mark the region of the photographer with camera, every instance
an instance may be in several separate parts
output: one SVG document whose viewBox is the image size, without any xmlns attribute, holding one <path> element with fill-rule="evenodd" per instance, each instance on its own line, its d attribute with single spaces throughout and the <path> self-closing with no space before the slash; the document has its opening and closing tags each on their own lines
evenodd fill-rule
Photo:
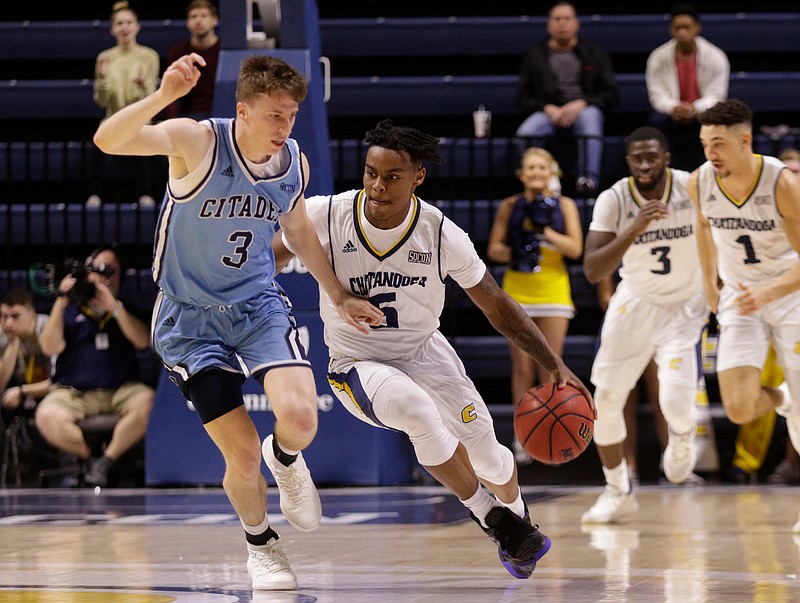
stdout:
<svg viewBox="0 0 800 603">
<path fill-rule="evenodd" d="M 576 204 L 571 198 L 554 195 L 550 188 L 560 175 L 560 169 L 552 154 L 543 148 L 531 147 L 523 154 L 520 168 L 515 173 L 525 188 L 522 193 L 504 199 L 498 207 L 490 234 L 487 252 L 489 259 L 496 263 L 509 265 L 503 277 L 502 288 L 523 307 L 544 335 L 552 350 L 558 355 L 562 354 L 569 321 L 574 315 L 569 279 L 564 258 L 579 259 L 583 249 L 583 233 Z M 512 343 L 510 347 L 512 365 L 511 386 L 512 401 L 515 405 L 529 389 L 546 378 L 546 373 L 537 373 L 537 362 Z M 515 439 L 513 445 L 516 461 L 522 464 L 532 461 Z"/>
<path fill-rule="evenodd" d="M 113 463 L 144 437 L 155 394 L 153 389 L 140 381 L 137 351 L 147 349 L 150 344 L 150 331 L 147 323 L 130 312 L 118 298 L 122 273 L 119 257 L 112 248 L 103 247 L 90 254 L 84 264 L 73 263 L 69 274 L 61 280 L 49 319 L 39 337 L 40 348 L 48 355 L 58 354 L 50 392 L 40 403 L 36 413 L 36 426 L 49 443 L 89 463 L 81 482 L 88 486 L 106 486 Z M 121 416 L 114 428 L 112 438 L 101 457 L 91 458 L 91 451 L 78 424 L 84 417 L 115 412 Z"/>
</svg>

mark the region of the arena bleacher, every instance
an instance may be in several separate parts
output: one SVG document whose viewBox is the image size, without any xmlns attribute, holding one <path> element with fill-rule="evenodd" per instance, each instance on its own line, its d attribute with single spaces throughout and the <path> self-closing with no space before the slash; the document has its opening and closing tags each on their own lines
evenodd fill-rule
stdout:
<svg viewBox="0 0 800 603">
<path fill-rule="evenodd" d="M 516 76 L 524 51 L 545 35 L 545 9 L 526 3 L 498 3 L 504 7 L 482 6 L 482 14 L 454 2 L 416 9 L 413 16 L 401 14 L 403 7 L 320 0 L 322 52 L 331 62 L 331 95 L 328 106 L 331 157 L 337 190 L 359 186 L 364 148 L 361 135 L 383 117 L 442 136 L 441 153 L 447 162 L 429 169 L 427 182 L 419 192 L 472 234 L 479 252 L 484 254 L 493 212 L 499 200 L 518 190 L 514 175 L 521 145 L 512 135 L 521 118 L 515 106 Z M 113 200 L 101 208 L 85 208 L 85 177 L 92 134 L 103 114 L 92 100 L 92 77 L 96 53 L 112 45 L 105 3 L 91 2 L 67 9 L 59 3 L 39 3 L 35 14 L 27 14 L 24 6 L 9 7 L 0 28 L 0 291 L 24 280 L 29 264 L 85 253 L 102 241 L 118 240 L 134 277 L 127 284 L 143 296 L 154 295 L 148 272 L 157 209 Z M 800 12 L 786 12 L 785 4 L 761 3 L 739 13 L 734 2 L 719 12 L 703 14 L 704 36 L 727 52 L 731 60 L 730 96 L 747 101 L 756 112 L 756 151 L 771 154 L 799 144 L 796 126 L 800 123 L 800 72 L 796 59 L 800 50 Z M 668 4 L 647 6 L 647 14 L 608 14 L 596 5 L 578 3 L 582 22 L 581 35 L 604 46 L 611 53 L 621 98 L 607 121 L 602 184 L 608 184 L 625 174 L 623 135 L 643 122 L 650 109 L 643 79 L 647 53 L 668 38 Z M 477 382 L 507 379 L 509 354 L 504 340 L 498 337 L 463 296 L 453 292 L 442 319 L 442 330 L 454 340 Z M 577 262 L 569 267 L 579 313 L 570 328 L 565 355 L 582 378 L 588 376 L 600 314 L 594 289 L 585 280 Z M 142 25 L 139 42 L 157 49 L 164 63 L 168 46 L 185 37 L 182 6 L 152 1 L 137 3 Z M 473 139 L 471 113 L 481 104 L 493 113 L 491 138 Z M 585 227 L 591 216 L 591 200 L 577 199 Z"/>
</svg>

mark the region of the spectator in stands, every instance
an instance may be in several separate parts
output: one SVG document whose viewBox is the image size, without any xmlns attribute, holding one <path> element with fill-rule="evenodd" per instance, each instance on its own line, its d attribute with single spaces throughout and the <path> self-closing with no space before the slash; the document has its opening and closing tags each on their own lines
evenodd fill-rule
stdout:
<svg viewBox="0 0 800 603">
<path fill-rule="evenodd" d="M 593 363 L 591 379 L 594 385 L 598 413 L 594 436 L 607 484 L 605 490 L 582 518 L 584 522 L 609 523 L 638 509 L 624 455 L 626 432 L 623 410 L 628 396 L 653 356 L 658 364 L 659 404 L 670 429 L 663 462 L 666 478 L 673 483 L 684 483 L 692 473 L 698 456 L 695 444 L 698 376 L 697 345 L 708 317 L 694 235 L 695 212 L 685 187 L 689 173 L 669 168 L 670 155 L 665 135 L 654 127 L 635 129 L 626 139 L 627 162 L 631 176 L 620 180 L 598 196 L 586 241 L 584 271 L 588 280 L 595 283 L 619 270 L 621 280 L 610 300 L 601 331 L 601 343 Z"/>
<path fill-rule="evenodd" d="M 126 0 L 113 3 L 110 19 L 111 23 L 111 34 L 116 40 L 116 46 L 99 53 L 96 59 L 94 85 L 94 100 L 97 105 L 105 109 L 107 118 L 126 106 L 150 94 L 156 89 L 160 68 L 159 55 L 154 49 L 138 44 L 137 35 L 141 29 L 136 12 L 131 8 Z M 128 170 L 134 173 L 136 184 L 145 187 L 138 201 L 144 205 L 153 205 L 154 181 L 159 176 L 158 163 L 149 159 L 127 158 L 121 162 L 114 162 L 120 166 L 119 171 Z M 87 204 L 94 207 L 102 202 L 105 158 L 99 153 L 93 153 L 90 177 L 91 189 Z"/>
<path fill-rule="evenodd" d="M 541 148 L 533 147 L 526 150 L 516 173 L 524 188 L 521 193 L 504 199 L 498 207 L 490 234 L 487 250 L 488 259 L 499 264 L 509 265 L 502 280 L 502 289 L 519 303 L 541 331 L 555 354 L 562 355 L 569 323 L 575 312 L 571 294 L 569 276 L 564 258 L 579 259 L 583 250 L 583 232 L 576 203 L 571 198 L 554 194 L 550 187 L 554 177 L 560 177 L 560 168 L 551 153 Z M 521 348 L 510 341 L 511 367 L 511 392 L 513 404 L 517 404 L 530 388 L 549 379 L 549 373 Z M 533 462 L 515 438 L 513 444 L 516 462 L 525 464 Z"/>
<path fill-rule="evenodd" d="M 616 103 L 618 95 L 615 76 L 609 56 L 604 49 L 577 36 L 580 24 L 573 4 L 569 2 L 557 2 L 550 11 L 547 23 L 548 39 L 530 49 L 524 59 L 519 75 L 518 105 L 525 118 L 516 131 L 517 137 L 542 138 L 553 136 L 557 130 L 570 130 L 577 139 L 578 148 L 577 175 L 575 195 L 581 197 L 595 197 L 600 182 L 605 113 Z"/>
<path fill-rule="evenodd" d="M 9 425 L 15 420 L 26 422 L 28 415 L 32 417 L 34 408 L 38 402 L 48 391 L 50 383 L 51 358 L 41 351 L 37 338 L 48 318 L 46 314 L 37 314 L 35 307 L 32 292 L 19 288 L 8 291 L 0 300 L 0 368 L 0 430 L 5 431 L 2 426 Z"/>
<path fill-rule="evenodd" d="M 117 460 L 144 437 L 154 398 L 154 390 L 140 381 L 137 350 L 146 350 L 150 344 L 149 324 L 145 316 L 138 316 L 119 299 L 122 268 L 116 252 L 111 247 L 103 247 L 90 254 L 83 266 L 86 270 L 65 276 L 59 285 L 59 292 L 39 339 L 42 352 L 48 355 L 58 355 L 52 379 L 52 388 L 39 405 L 36 412 L 36 426 L 45 439 L 56 448 L 75 455 L 89 464 L 82 480 L 86 486 L 107 486 L 111 469 Z M 91 458 L 92 452 L 78 424 L 84 417 L 112 412 L 121 416 L 113 431 L 112 437 L 102 456 Z"/>
<path fill-rule="evenodd" d="M 206 0 L 193 0 L 187 7 L 186 26 L 190 33 L 190 38 L 175 44 L 168 50 L 167 63 L 171 64 L 185 54 L 196 53 L 204 58 L 206 65 L 199 67 L 201 75 L 197 85 L 185 96 L 177 100 L 166 108 L 164 112 L 165 118 L 186 117 L 198 120 L 210 118 L 212 111 L 215 81 L 220 47 L 220 42 L 215 30 L 218 24 L 217 9 L 213 2 Z"/>
<path fill-rule="evenodd" d="M 690 4 L 680 4 L 671 8 L 670 31 L 671 39 L 653 50 L 649 55 L 646 66 L 646 82 L 648 95 L 653 112 L 649 123 L 665 132 L 671 147 L 672 165 L 678 169 L 692 170 L 704 161 L 702 147 L 698 142 L 699 127 L 696 115 L 728 97 L 730 65 L 725 52 L 699 35 L 703 28 L 696 8 Z"/>
<path fill-rule="evenodd" d="M 223 485 L 245 531 L 248 554 L 247 568 L 254 590 L 296 590 L 297 580 L 267 515 L 266 483 L 260 469 L 262 456 L 279 486 L 281 512 L 299 531 L 314 531 L 321 522 L 321 501 L 301 452 L 311 443 L 317 431 L 317 391 L 286 296 L 274 282 L 275 262 L 269 246 L 278 228 L 299 247 L 299 258 L 334 301 L 349 329 L 368 332 L 367 324 L 379 324 L 383 314 L 366 300 L 349 294 L 338 282 L 306 215 L 304 195 L 309 176 L 308 160 L 290 136 L 309 86 L 302 74 L 282 60 L 266 55 L 251 55 L 241 62 L 236 89 L 235 117 L 207 120 L 175 119 L 148 126 L 154 116 L 196 86 L 204 59 L 195 53 L 180 58 L 167 69 L 156 92 L 103 121 L 94 136 L 95 143 L 110 154 L 136 153 L 169 156 L 170 177 L 163 207 L 165 217 L 156 238 L 154 270 L 161 292 L 153 337 L 158 355 L 195 410 L 226 463 Z M 262 442 L 244 404 L 242 381 L 250 373 L 263 385 L 275 417 L 274 432 Z"/>
<path fill-rule="evenodd" d="M 361 282 L 360 291 L 384 311 L 382 327 L 363 337 L 356 334 L 338 317 L 328 296 L 321 290 L 320 307 L 331 357 L 328 376 L 333 392 L 351 414 L 373 427 L 394 429 L 409 434 L 420 464 L 460 499 L 478 525 L 498 545 L 501 562 L 515 578 L 528 578 L 550 545 L 550 540 L 533 527 L 517 481 L 516 467 L 511 452 L 497 441 L 489 410 L 467 375 L 456 353 L 437 328 L 445 294 L 445 276 L 451 276 L 485 314 L 493 326 L 545 366 L 547 381 L 578 386 L 591 401 L 590 394 L 552 349 L 521 307 L 500 289 L 465 233 L 432 206 L 415 197 L 415 189 L 425 181 L 427 163 L 440 163 L 437 139 L 416 129 L 396 126 L 386 119 L 366 134 L 367 150 L 362 189 L 308 199 L 308 214 L 343 286 Z M 289 262 L 287 248 L 294 251 L 300 242 L 276 239 L 273 243 L 279 263 Z M 546 183 L 552 164 L 550 157 L 542 174 Z"/>
</svg>

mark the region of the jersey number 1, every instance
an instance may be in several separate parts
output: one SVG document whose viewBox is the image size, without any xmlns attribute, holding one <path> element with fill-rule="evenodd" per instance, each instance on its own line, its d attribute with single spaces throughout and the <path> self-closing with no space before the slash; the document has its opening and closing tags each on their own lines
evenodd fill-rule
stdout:
<svg viewBox="0 0 800 603">
<path fill-rule="evenodd" d="M 743 235 L 736 239 L 736 242 L 740 244 L 744 247 L 746 257 L 743 264 L 755 264 L 760 263 L 761 260 L 756 257 L 755 251 L 751 240 L 749 235 Z"/>
</svg>

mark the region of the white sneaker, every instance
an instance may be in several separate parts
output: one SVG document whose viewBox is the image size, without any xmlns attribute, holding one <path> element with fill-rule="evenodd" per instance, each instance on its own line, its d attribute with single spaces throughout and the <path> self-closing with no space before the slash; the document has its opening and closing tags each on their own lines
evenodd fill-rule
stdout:
<svg viewBox="0 0 800 603">
<path fill-rule="evenodd" d="M 790 440 L 796 451 L 800 452 L 800 409 L 794 408 L 789 393 L 787 381 L 783 381 L 777 388 L 783 392 L 783 402 L 775 409 L 778 415 L 785 417 Z"/>
<path fill-rule="evenodd" d="M 248 553 L 247 570 L 252 580 L 252 589 L 257 590 L 292 590 L 297 589 L 297 579 L 289 565 L 287 557 L 280 542 L 273 538 L 263 547 L 253 547 L 248 544 Z"/>
<path fill-rule="evenodd" d="M 282 514 L 292 526 L 301 531 L 312 531 L 319 527 L 321 520 L 321 502 L 318 493 L 302 455 L 298 454 L 296 460 L 288 467 L 279 462 L 273 452 L 273 435 L 269 435 L 262 444 L 262 455 L 267 465 L 274 477 L 280 493 L 280 506 Z"/>
<path fill-rule="evenodd" d="M 529 456 L 515 436 L 512 442 L 512 450 L 514 455 L 515 461 L 518 465 L 528 465 L 533 463 L 533 459 Z"/>
<path fill-rule="evenodd" d="M 664 453 L 664 474 L 669 481 L 674 484 L 680 484 L 686 481 L 692 473 L 697 461 L 697 448 L 694 441 L 696 429 L 693 426 L 690 430 L 683 434 L 677 433 L 669 429 L 668 443 Z"/>
<path fill-rule="evenodd" d="M 632 491 L 626 494 L 611 486 L 606 486 L 605 490 L 598 498 L 594 505 L 580 517 L 582 522 L 595 523 L 608 523 L 613 522 L 625 515 L 638 512 L 639 506 Z"/>
</svg>

